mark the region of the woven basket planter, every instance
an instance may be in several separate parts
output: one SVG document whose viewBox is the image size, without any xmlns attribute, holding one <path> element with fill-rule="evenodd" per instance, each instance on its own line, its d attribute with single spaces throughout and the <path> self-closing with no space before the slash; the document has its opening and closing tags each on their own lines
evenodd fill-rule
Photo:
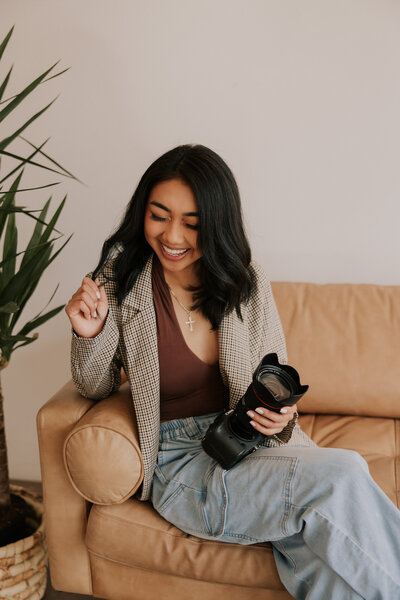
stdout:
<svg viewBox="0 0 400 600">
<path fill-rule="evenodd" d="M 33 507 L 38 517 L 40 525 L 32 535 L 9 544 L 0 548 L 0 600 L 40 600 L 45 595 L 47 580 L 47 550 L 44 533 L 43 510 L 41 496 L 32 491 L 16 485 L 11 485 L 11 492 L 20 496 Z"/>
</svg>

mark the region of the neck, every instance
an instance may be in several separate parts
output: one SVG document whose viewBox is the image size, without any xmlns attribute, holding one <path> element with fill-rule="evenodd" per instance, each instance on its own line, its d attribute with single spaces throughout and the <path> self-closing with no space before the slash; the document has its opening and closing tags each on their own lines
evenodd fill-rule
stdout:
<svg viewBox="0 0 400 600">
<path fill-rule="evenodd" d="M 191 264 L 191 268 L 178 272 L 173 272 L 164 270 L 164 277 L 166 282 L 171 288 L 175 290 L 179 289 L 186 290 L 190 286 L 198 286 L 200 282 L 195 269 Z"/>
</svg>

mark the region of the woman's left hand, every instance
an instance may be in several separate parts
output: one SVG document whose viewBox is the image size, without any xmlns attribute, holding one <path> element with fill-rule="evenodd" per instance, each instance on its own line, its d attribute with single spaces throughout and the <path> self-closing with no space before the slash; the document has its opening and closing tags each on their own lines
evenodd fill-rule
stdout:
<svg viewBox="0 0 400 600">
<path fill-rule="evenodd" d="M 259 432 L 267 436 L 273 435 L 281 432 L 284 428 L 294 416 L 294 414 L 297 410 L 297 405 L 282 407 L 280 414 L 262 407 L 258 407 L 255 411 L 248 411 L 247 414 L 251 419 L 250 424 Z"/>
</svg>

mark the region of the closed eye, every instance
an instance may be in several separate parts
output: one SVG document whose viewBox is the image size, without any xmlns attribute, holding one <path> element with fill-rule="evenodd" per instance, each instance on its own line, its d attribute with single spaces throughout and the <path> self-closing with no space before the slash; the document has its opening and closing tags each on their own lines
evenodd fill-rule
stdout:
<svg viewBox="0 0 400 600">
<path fill-rule="evenodd" d="M 151 213 L 151 219 L 160 222 L 162 222 L 166 221 L 166 218 L 161 217 L 153 213 Z M 185 226 L 190 229 L 196 230 L 198 229 L 198 225 L 196 225 L 185 223 Z"/>
</svg>

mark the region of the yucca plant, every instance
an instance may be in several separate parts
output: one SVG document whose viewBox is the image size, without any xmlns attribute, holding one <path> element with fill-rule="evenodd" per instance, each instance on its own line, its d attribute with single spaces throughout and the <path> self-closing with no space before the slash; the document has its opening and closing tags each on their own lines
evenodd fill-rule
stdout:
<svg viewBox="0 0 400 600">
<path fill-rule="evenodd" d="M 75 179 L 73 175 L 44 152 L 43 148 L 47 141 L 38 146 L 32 143 L 22 136 L 26 129 L 46 111 L 53 101 L 34 114 L 4 138 L 0 135 L 0 253 L 0 321 L 0 373 L 8 364 L 12 354 L 16 349 L 31 343 L 38 338 L 37 328 L 63 310 L 63 305 L 44 312 L 54 296 L 55 290 L 48 303 L 38 315 L 21 325 L 21 316 L 26 305 L 37 287 L 44 272 L 69 241 L 70 237 L 56 250 L 56 243 L 63 235 L 55 228 L 65 203 L 66 196 L 61 200 L 50 219 L 48 215 L 52 197 L 48 198 L 39 209 L 29 209 L 23 206 L 25 198 L 36 190 L 57 186 L 60 181 L 53 181 L 37 187 L 25 187 L 22 183 L 25 168 L 45 170 L 53 178 L 55 174 Z M 17 518 L 13 507 L 14 497 L 10 493 L 1 383 L 0 379 L 0 546 L 19 538 Z M 12 66 L 8 71 L 0 86 L 0 128 L 8 124 L 12 116 L 15 123 L 15 109 L 26 100 L 39 85 L 64 73 L 67 69 L 54 74 L 56 63 L 15 95 L 3 100 L 11 76 Z M 25 248 L 20 248 L 18 242 L 18 226 L 24 219 L 32 223 L 32 234 Z M 0 45 L 0 69 L 2 65 L 4 52 L 13 32 L 13 27 Z M 22 156 L 20 150 L 13 150 L 14 145 L 24 143 L 29 150 Z M 6 173 L 2 167 L 7 164 Z"/>
</svg>

